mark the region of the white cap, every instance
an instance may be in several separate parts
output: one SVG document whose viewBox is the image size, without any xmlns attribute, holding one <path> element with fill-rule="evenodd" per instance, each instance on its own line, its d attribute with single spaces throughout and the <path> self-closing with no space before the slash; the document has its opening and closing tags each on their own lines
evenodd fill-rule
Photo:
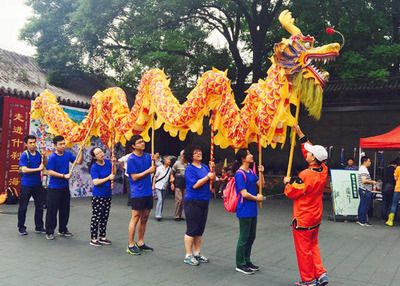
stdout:
<svg viewBox="0 0 400 286">
<path fill-rule="evenodd" d="M 312 153 L 317 160 L 321 162 L 325 161 L 328 158 L 328 154 L 326 150 L 323 146 L 319 145 L 314 145 L 307 143 L 305 143 L 304 147 L 308 152 Z"/>
</svg>

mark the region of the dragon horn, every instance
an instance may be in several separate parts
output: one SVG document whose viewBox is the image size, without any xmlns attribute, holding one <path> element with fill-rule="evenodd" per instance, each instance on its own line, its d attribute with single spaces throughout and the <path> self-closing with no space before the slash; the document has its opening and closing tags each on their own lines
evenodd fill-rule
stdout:
<svg viewBox="0 0 400 286">
<path fill-rule="evenodd" d="M 289 10 L 285 10 L 281 12 L 279 16 L 279 20 L 282 26 L 286 30 L 292 35 L 297 35 L 302 34 L 301 30 L 297 27 L 294 24 L 294 19 L 292 16 L 291 12 Z"/>
</svg>

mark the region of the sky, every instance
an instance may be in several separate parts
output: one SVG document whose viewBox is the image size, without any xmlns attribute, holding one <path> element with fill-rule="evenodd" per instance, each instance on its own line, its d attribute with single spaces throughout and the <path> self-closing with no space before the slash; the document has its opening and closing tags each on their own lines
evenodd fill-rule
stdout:
<svg viewBox="0 0 400 286">
<path fill-rule="evenodd" d="M 23 41 L 18 39 L 19 31 L 23 27 L 25 23 L 33 14 L 32 9 L 24 4 L 25 0 L 0 0 L 0 9 L 1 13 L 0 22 L 0 48 L 11 51 L 21 54 L 29 56 L 33 56 L 35 53 L 35 48 L 31 46 L 27 43 Z"/>
</svg>

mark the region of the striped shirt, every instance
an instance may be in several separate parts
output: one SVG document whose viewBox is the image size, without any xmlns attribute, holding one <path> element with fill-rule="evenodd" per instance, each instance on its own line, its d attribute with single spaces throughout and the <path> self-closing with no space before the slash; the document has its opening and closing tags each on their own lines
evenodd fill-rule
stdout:
<svg viewBox="0 0 400 286">
<path fill-rule="evenodd" d="M 362 177 L 367 178 L 365 179 L 371 180 L 371 178 L 370 174 L 368 170 L 365 166 L 361 165 L 359 169 L 358 180 L 359 188 L 360 188 L 367 191 L 372 191 L 372 184 L 363 184 L 362 181 Z"/>
</svg>

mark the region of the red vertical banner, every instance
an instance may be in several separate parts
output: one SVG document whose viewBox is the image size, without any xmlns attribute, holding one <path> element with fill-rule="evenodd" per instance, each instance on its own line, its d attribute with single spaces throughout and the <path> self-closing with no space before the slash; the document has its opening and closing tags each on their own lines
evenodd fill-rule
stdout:
<svg viewBox="0 0 400 286">
<path fill-rule="evenodd" d="M 19 172 L 19 167 L 18 165 L 19 159 L 24 149 L 24 144 L 23 140 L 25 135 L 29 134 L 30 117 L 31 101 L 23 99 L 5 96 L 4 98 L 3 111 L 3 118 L 2 145 L 0 151 L 0 194 L 9 191 L 19 195 L 21 180 Z"/>
</svg>

